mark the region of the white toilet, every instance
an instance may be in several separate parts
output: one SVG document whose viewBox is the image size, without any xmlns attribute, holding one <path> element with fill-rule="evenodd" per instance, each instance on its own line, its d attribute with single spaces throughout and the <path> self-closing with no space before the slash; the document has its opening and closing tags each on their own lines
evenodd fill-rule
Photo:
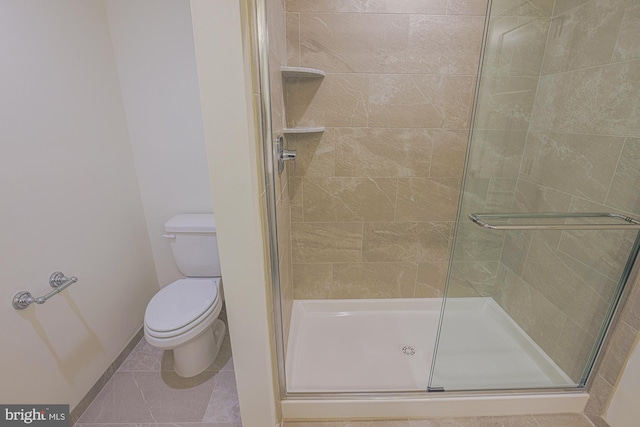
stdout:
<svg viewBox="0 0 640 427">
<path fill-rule="evenodd" d="M 144 319 L 144 335 L 148 343 L 158 348 L 174 351 L 174 370 L 180 377 L 192 377 L 202 372 L 213 363 L 219 351 L 226 329 L 225 324 L 217 318 L 222 308 L 223 300 L 215 221 L 213 214 L 182 214 L 174 217 L 165 223 L 165 237 L 170 239 L 172 252 L 179 271 L 187 277 L 176 281 L 161 289 L 151 300 L 146 309 Z"/>
</svg>

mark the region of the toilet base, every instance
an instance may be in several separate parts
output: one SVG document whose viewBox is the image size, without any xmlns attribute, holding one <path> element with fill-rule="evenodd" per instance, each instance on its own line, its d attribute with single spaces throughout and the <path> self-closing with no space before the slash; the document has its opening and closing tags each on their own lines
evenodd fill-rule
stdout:
<svg viewBox="0 0 640 427">
<path fill-rule="evenodd" d="M 200 374 L 214 362 L 218 354 L 224 338 L 226 330 L 226 325 L 221 320 L 216 319 L 211 326 L 198 337 L 187 343 L 174 349 L 174 371 L 181 377 L 187 378 Z"/>
</svg>

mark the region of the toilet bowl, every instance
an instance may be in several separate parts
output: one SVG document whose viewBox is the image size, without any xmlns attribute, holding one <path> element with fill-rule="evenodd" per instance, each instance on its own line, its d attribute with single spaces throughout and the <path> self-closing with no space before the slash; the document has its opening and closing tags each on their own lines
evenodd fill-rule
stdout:
<svg viewBox="0 0 640 427">
<path fill-rule="evenodd" d="M 172 283 L 156 294 L 149 303 L 145 312 L 144 328 L 145 338 L 152 346 L 166 350 L 174 350 L 174 369 L 181 377 L 190 377 L 200 373 L 213 363 L 219 351 L 226 329 L 224 323 L 217 319 L 222 307 L 222 301 L 219 290 L 220 278 L 186 278 Z"/>
<path fill-rule="evenodd" d="M 172 240 L 171 244 L 177 266 L 187 277 L 176 281 L 161 289 L 148 303 L 144 318 L 144 337 L 150 345 L 165 350 L 174 350 L 174 370 L 180 377 L 192 377 L 202 372 L 214 362 L 220 349 L 227 327 L 218 317 L 223 305 L 222 281 L 218 274 L 220 270 L 217 255 L 217 240 L 215 236 L 215 223 L 212 215 L 179 215 L 168 221 L 165 225 L 166 237 Z M 189 277 L 189 272 L 208 276 L 206 277 Z"/>
</svg>

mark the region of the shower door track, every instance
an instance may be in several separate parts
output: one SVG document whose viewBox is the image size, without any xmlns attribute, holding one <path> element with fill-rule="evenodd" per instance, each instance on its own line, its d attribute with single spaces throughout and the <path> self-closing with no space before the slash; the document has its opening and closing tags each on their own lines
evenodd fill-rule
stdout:
<svg viewBox="0 0 640 427">
<path fill-rule="evenodd" d="M 492 391 L 439 392 L 357 393 L 286 393 L 286 398 L 280 402 L 284 420 L 377 419 L 437 418 L 517 415 L 526 414 L 582 413 L 590 395 L 582 389 L 571 388 L 569 389 L 532 389 L 526 392 Z"/>
</svg>

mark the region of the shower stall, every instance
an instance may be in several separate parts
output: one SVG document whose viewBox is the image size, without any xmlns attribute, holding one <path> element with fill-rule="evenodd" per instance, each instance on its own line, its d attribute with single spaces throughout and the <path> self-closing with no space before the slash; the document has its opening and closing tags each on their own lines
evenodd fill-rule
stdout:
<svg viewBox="0 0 640 427">
<path fill-rule="evenodd" d="M 431 396 L 522 394 L 562 396 L 583 391 L 631 275 L 638 252 L 640 157 L 640 4 L 629 0 L 435 0 L 431 1 L 341 0 L 261 0 L 257 7 L 266 186 L 270 215 L 273 288 L 281 388 L 284 400 L 325 399 L 341 400 L 418 399 Z"/>
</svg>

